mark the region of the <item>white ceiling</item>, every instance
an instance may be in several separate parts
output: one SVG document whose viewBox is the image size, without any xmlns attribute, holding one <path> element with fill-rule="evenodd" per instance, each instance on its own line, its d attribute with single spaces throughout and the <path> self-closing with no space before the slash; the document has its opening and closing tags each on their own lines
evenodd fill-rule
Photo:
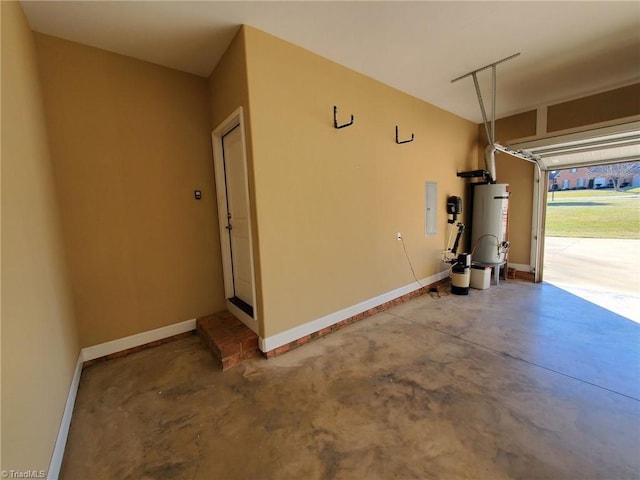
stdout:
<svg viewBox="0 0 640 480">
<path fill-rule="evenodd" d="M 519 57 L 498 66 L 497 118 L 556 102 L 629 84 L 640 80 L 640 3 L 603 1 L 537 2 L 326 1 L 322 2 L 298 1 L 168 1 L 113 2 L 109 1 L 50 1 L 21 1 L 33 30 L 203 76 L 210 74 L 241 24 L 247 24 L 272 34 L 472 121 L 481 122 L 481 117 L 471 77 L 452 84 L 451 79 L 520 51 Z M 479 76 L 486 102 L 490 98 L 490 73 L 490 69 Z"/>
</svg>

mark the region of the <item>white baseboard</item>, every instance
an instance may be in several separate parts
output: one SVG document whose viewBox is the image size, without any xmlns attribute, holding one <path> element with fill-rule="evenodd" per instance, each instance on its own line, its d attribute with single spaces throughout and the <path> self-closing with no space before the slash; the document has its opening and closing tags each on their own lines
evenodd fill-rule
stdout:
<svg viewBox="0 0 640 480">
<path fill-rule="evenodd" d="M 85 348 L 80 351 L 68 395 L 47 476 L 47 480 L 57 480 L 60 472 L 75 403 L 84 362 L 105 356 L 196 329 L 196 318 L 185 321 Z M 415 282 L 410 284 L 349 307 L 267 338 L 260 338 L 260 349 L 264 352 L 269 351 L 344 320 L 419 289 L 422 287 Z M 419 280 L 422 285 L 429 285 L 445 278 L 450 274 L 447 269 L 436 274 Z"/>
<path fill-rule="evenodd" d="M 49 467 L 47 476 L 47 480 L 57 480 L 59 476 L 75 403 L 84 362 L 122 351 L 193 330 L 196 328 L 196 318 L 178 323 L 92 346 L 84 348 L 80 351 L 68 395 Z"/>
<path fill-rule="evenodd" d="M 412 292 L 422 287 L 415 282 L 391 291 L 365 301 L 295 327 L 280 333 L 264 338 L 259 338 L 259 347 L 262 352 L 267 352 L 279 347 L 285 345 L 305 336 L 331 326 L 339 322 Z M 422 285 L 429 285 L 448 277 L 450 271 L 447 269 L 436 274 L 419 280 Z"/>
<path fill-rule="evenodd" d="M 96 345 L 88 347 L 82 349 L 81 353 L 83 361 L 88 361 L 149 343 L 183 333 L 191 331 L 196 329 L 196 319 L 189 320 L 133 335 Z"/>
<path fill-rule="evenodd" d="M 57 480 L 59 476 L 65 449 L 75 402 L 83 366 L 83 359 L 82 352 L 80 352 L 77 361 L 73 377 L 70 386 L 62 418 L 54 448 L 47 475 L 47 480 Z"/>
<path fill-rule="evenodd" d="M 515 263 L 508 262 L 508 266 L 515 269 L 516 270 L 521 271 L 530 272 L 532 271 L 532 267 L 530 265 Z"/>
</svg>

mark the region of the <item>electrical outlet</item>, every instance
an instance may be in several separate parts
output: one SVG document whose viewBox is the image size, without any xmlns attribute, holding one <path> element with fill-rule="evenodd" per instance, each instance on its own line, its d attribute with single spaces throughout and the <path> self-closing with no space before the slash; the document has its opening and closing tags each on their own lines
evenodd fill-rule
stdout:
<svg viewBox="0 0 640 480">
<path fill-rule="evenodd" d="M 402 236 L 401 232 L 397 232 L 397 240 L 402 240 Z"/>
</svg>

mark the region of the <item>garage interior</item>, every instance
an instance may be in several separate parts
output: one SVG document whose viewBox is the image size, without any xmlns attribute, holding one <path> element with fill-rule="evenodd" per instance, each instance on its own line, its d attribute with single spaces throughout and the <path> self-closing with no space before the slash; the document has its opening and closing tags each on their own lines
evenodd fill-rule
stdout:
<svg viewBox="0 0 640 480">
<path fill-rule="evenodd" d="M 639 325 L 543 282 L 544 165 L 550 144 L 559 140 L 579 149 L 602 133 L 596 154 L 637 155 L 640 103 L 640 10 L 632 2 L 52 2 L 1 2 L 2 68 L 2 177 L 1 470 L 45 472 L 47 478 L 285 478 L 625 478 L 639 476 L 640 414 Z M 469 181 L 457 173 L 485 169 L 487 138 L 473 82 L 451 80 L 517 52 L 521 55 L 497 67 L 494 141 L 536 158 L 543 168 L 505 153 L 496 154 L 497 182 L 509 184 L 508 269 L 514 277 L 464 295 L 450 294 L 449 266 L 441 261 L 449 232 L 446 202 L 452 195 L 467 200 Z M 223 372 L 195 332 L 198 319 L 228 310 L 254 333 L 261 354 Z M 231 219 L 229 205 L 243 204 L 245 216 Z M 489 76 L 478 75 L 487 99 Z M 470 223 L 466 202 L 459 220 Z M 473 248 L 466 232 L 462 248 Z M 522 29 L 522 18 L 537 28 Z"/>
</svg>

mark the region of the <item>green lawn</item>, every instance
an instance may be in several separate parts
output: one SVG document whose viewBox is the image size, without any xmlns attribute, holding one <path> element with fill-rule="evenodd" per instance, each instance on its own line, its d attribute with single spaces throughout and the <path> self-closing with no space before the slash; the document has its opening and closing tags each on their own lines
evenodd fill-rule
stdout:
<svg viewBox="0 0 640 480">
<path fill-rule="evenodd" d="M 573 191 L 556 192 L 554 202 L 551 193 L 548 194 L 547 201 L 546 235 L 561 237 L 607 238 L 621 238 L 640 239 L 640 196 L 629 192 L 616 192 L 609 190 L 577 190 Z"/>
</svg>

